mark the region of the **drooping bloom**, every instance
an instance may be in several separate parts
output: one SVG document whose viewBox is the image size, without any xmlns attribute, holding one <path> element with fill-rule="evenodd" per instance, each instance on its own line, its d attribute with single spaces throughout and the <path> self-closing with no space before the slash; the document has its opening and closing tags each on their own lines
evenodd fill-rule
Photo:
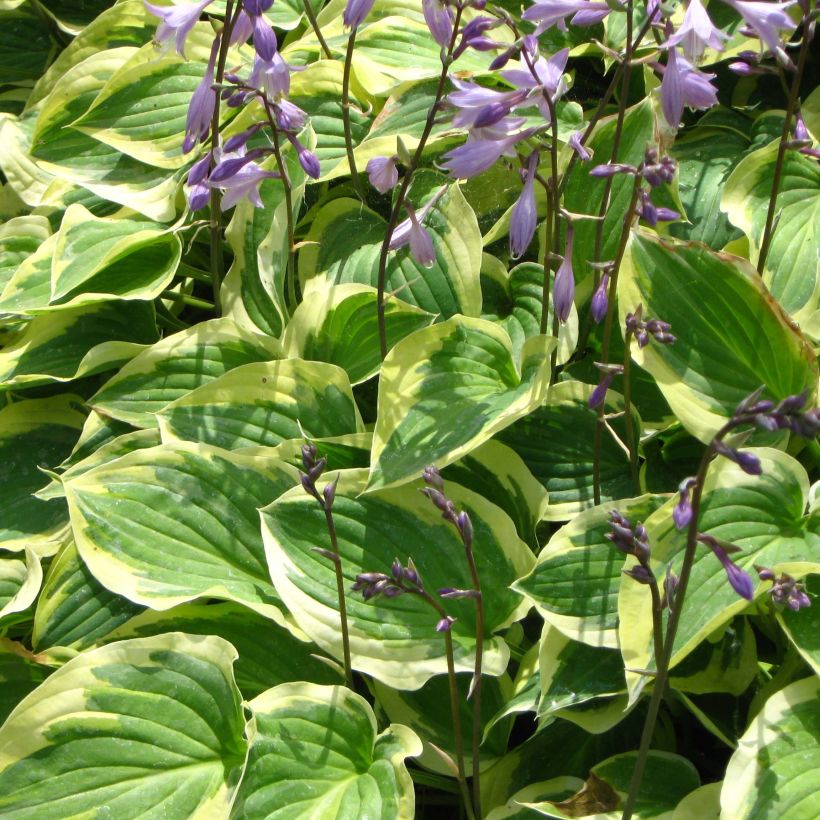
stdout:
<svg viewBox="0 0 820 820">
<path fill-rule="evenodd" d="M 587 161 L 591 159 L 592 155 L 588 149 L 584 145 L 581 140 L 583 135 L 581 132 L 573 132 L 568 140 L 568 144 L 573 150 L 581 161 Z"/>
<path fill-rule="evenodd" d="M 219 46 L 219 36 L 214 41 L 205 73 L 202 80 L 195 90 L 190 101 L 186 121 L 185 135 L 182 148 L 183 153 L 188 153 L 196 144 L 207 136 L 211 126 L 216 104 L 216 93 L 213 88 L 215 63 Z"/>
<path fill-rule="evenodd" d="M 748 474 L 757 476 L 762 474 L 762 465 L 759 458 L 752 453 L 730 447 L 721 441 L 718 441 L 714 446 L 714 450 L 719 454 L 738 464 L 742 471 Z"/>
<path fill-rule="evenodd" d="M 368 161 L 366 169 L 370 183 L 377 190 L 383 194 L 392 189 L 398 183 L 398 171 L 396 165 L 396 156 L 386 157 L 375 157 Z"/>
<path fill-rule="evenodd" d="M 205 207 L 208 203 L 210 198 L 211 190 L 207 182 L 208 173 L 210 169 L 212 158 L 212 152 L 209 151 L 206 155 L 195 163 L 190 169 L 186 180 L 188 188 L 187 195 L 188 204 L 191 211 L 195 211 Z"/>
<path fill-rule="evenodd" d="M 272 60 L 277 51 L 278 46 L 276 37 L 272 28 L 265 18 L 260 15 L 252 18 L 253 22 L 253 42 L 254 48 L 259 57 L 266 61 Z"/>
<path fill-rule="evenodd" d="M 250 161 L 239 168 L 233 175 L 218 182 L 217 186 L 223 191 L 222 204 L 222 210 L 226 210 L 235 205 L 242 199 L 248 199 L 255 207 L 263 207 L 259 189 L 260 184 L 266 179 L 280 176 L 275 172 L 263 170 L 257 163 Z"/>
<path fill-rule="evenodd" d="M 608 310 L 608 294 L 610 277 L 608 272 L 604 272 L 601 277 L 599 284 L 591 300 L 591 304 L 590 308 L 592 317 L 596 324 L 600 324 L 604 319 Z"/>
<path fill-rule="evenodd" d="M 264 93 L 267 98 L 272 101 L 288 95 L 290 90 L 290 67 L 277 51 L 272 56 L 269 60 L 265 59 L 259 54 L 255 55 L 251 73 L 246 83 Z"/>
<path fill-rule="evenodd" d="M 677 32 L 670 37 L 666 44 L 668 46 L 680 45 L 688 61 L 697 62 L 702 56 L 707 46 L 718 51 L 723 50 L 723 41 L 728 40 L 729 36 L 713 25 L 706 10 L 700 0 L 689 0 L 683 22 Z"/>
<path fill-rule="evenodd" d="M 601 371 L 602 375 L 598 383 L 588 398 L 588 406 L 592 409 L 596 409 L 602 405 L 606 399 L 606 395 L 615 375 L 622 375 L 624 366 L 616 364 L 594 362 L 595 366 Z"/>
<path fill-rule="evenodd" d="M 688 526 L 692 518 L 692 510 L 690 493 L 696 482 L 694 478 L 685 478 L 678 488 L 679 498 L 677 503 L 673 510 L 672 516 L 675 525 L 678 530 L 682 530 Z"/>
<path fill-rule="evenodd" d="M 458 109 L 454 115 L 452 122 L 455 127 L 471 129 L 476 128 L 484 128 L 495 125 L 515 107 L 526 99 L 528 92 L 515 91 L 501 92 L 485 88 L 473 82 L 451 78 L 457 90 L 447 95 L 447 102 Z"/>
<path fill-rule="evenodd" d="M 712 536 L 701 533 L 697 535 L 697 540 L 704 545 L 708 546 L 721 563 L 726 573 L 728 581 L 736 593 L 747 600 L 752 600 L 754 596 L 754 586 L 751 578 L 748 573 L 732 561 L 729 556 L 729 551 L 738 551 L 738 548 L 733 545 L 722 542 Z"/>
<path fill-rule="evenodd" d="M 513 146 L 532 135 L 534 128 L 504 136 L 492 136 L 492 129 L 484 129 L 487 133 L 481 135 L 488 138 L 469 138 L 466 143 L 446 153 L 443 157 L 442 167 L 449 171 L 454 177 L 466 179 L 477 175 L 490 168 L 502 155 L 514 156 Z M 514 124 L 518 125 L 521 120 L 516 120 Z"/>
<path fill-rule="evenodd" d="M 170 46 L 170 39 L 174 38 L 176 50 L 184 58 L 184 46 L 188 35 L 206 8 L 212 0 L 204 0 L 200 2 L 167 7 L 157 6 L 145 0 L 144 1 L 145 8 L 153 15 L 162 19 L 156 31 L 155 40 L 165 53 Z"/>
<path fill-rule="evenodd" d="M 793 32 L 797 26 L 785 10 L 795 4 L 796 0 L 789 0 L 783 3 L 771 2 L 762 2 L 758 0 L 723 0 L 739 13 L 747 24 L 764 44 L 773 53 L 783 62 L 791 64 L 781 45 L 780 31 Z"/>
<path fill-rule="evenodd" d="M 782 573 L 778 578 L 771 569 L 755 566 L 761 581 L 772 581 L 773 585 L 769 592 L 773 602 L 779 609 L 785 606 L 794 611 L 798 611 L 802 608 L 811 606 L 811 600 L 805 590 L 805 585 L 786 573 Z"/>
<path fill-rule="evenodd" d="M 537 23 L 536 36 L 554 25 L 558 26 L 559 30 L 566 31 L 566 18 L 572 14 L 572 25 L 587 26 L 593 25 L 603 20 L 612 11 L 606 2 L 596 2 L 592 0 L 541 0 L 523 12 L 523 19 Z"/>
<path fill-rule="evenodd" d="M 534 188 L 535 177 L 539 159 L 538 151 L 533 151 L 528 158 L 526 168 L 523 172 L 524 178 L 524 183 L 522 191 L 513 208 L 510 221 L 510 251 L 513 259 L 517 259 L 525 253 L 531 242 L 536 229 L 537 219 L 536 204 Z"/>
<path fill-rule="evenodd" d="M 570 224 L 567 230 L 564 258 L 555 275 L 553 287 L 553 304 L 554 310 L 560 322 L 566 323 L 569 317 L 574 300 L 575 288 L 575 281 L 572 266 L 573 240 L 573 228 Z"/>
<path fill-rule="evenodd" d="M 447 48 L 452 37 L 453 27 L 453 20 L 450 9 L 439 0 L 422 0 L 422 7 L 425 21 L 435 42 L 442 48 Z"/>
<path fill-rule="evenodd" d="M 553 105 L 566 93 L 568 87 L 564 78 L 564 72 L 569 54 L 569 48 L 563 48 L 548 59 L 539 56 L 533 63 L 534 75 L 524 63 L 522 68 L 508 69 L 501 73 L 504 78 L 518 89 L 526 89 L 538 92 L 534 99 L 547 125 L 552 121 L 549 106 L 543 95 L 547 93 Z"/>
<path fill-rule="evenodd" d="M 370 12 L 374 4 L 375 0 L 348 0 L 343 13 L 343 22 L 346 28 L 357 28 L 364 20 Z"/>
<path fill-rule="evenodd" d="M 683 56 L 678 55 L 677 47 L 669 48 L 668 58 L 661 85 L 661 99 L 664 116 L 671 129 L 677 128 L 680 123 L 685 105 L 697 109 L 707 109 L 717 104 L 717 89 L 709 82 L 716 76 L 696 70 Z"/>
<path fill-rule="evenodd" d="M 405 202 L 405 207 L 409 215 L 407 219 L 398 225 L 394 230 L 388 247 L 393 250 L 409 245 L 411 254 L 416 262 L 425 267 L 432 267 L 436 259 L 435 250 L 429 233 L 422 225 L 425 216 L 437 201 L 437 195 L 416 212 L 409 203 Z"/>
</svg>

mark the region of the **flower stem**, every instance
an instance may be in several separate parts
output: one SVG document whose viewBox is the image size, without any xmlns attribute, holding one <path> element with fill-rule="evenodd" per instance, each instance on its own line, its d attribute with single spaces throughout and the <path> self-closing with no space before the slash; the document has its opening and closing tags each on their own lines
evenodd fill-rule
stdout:
<svg viewBox="0 0 820 820">
<path fill-rule="evenodd" d="M 609 286 L 607 311 L 604 326 L 601 356 L 602 363 L 608 363 L 614 311 L 620 267 L 622 262 L 634 217 L 638 197 L 641 187 L 641 177 L 636 175 L 634 180 L 632 193 L 625 217 L 619 245 L 613 265 Z M 598 407 L 593 443 L 593 489 L 594 505 L 601 504 L 600 460 L 601 454 L 603 423 L 603 416 L 605 409 L 605 401 Z"/>
<path fill-rule="evenodd" d="M 623 371 L 623 388 L 625 432 L 627 446 L 629 453 L 630 470 L 633 482 L 633 488 L 635 495 L 639 495 L 641 491 L 638 466 L 638 455 L 633 426 L 631 394 L 631 350 L 630 346 L 632 335 L 632 331 L 627 331 L 625 335 L 624 346 Z"/>
<path fill-rule="evenodd" d="M 552 195 L 547 182 L 543 181 L 546 198 L 546 215 L 544 223 L 544 233 L 543 266 L 544 273 L 540 325 L 539 332 L 543 335 L 547 333 L 548 321 L 548 311 L 550 299 L 551 262 L 552 254 L 552 230 L 553 226 L 552 209 Z"/>
<path fill-rule="evenodd" d="M 464 7 L 459 5 L 456 9 L 452 36 L 446 53 L 442 61 L 442 67 L 433 103 L 430 107 L 422 134 L 409 166 L 406 171 L 390 214 L 384 238 L 380 250 L 377 284 L 377 316 L 381 359 L 387 356 L 387 342 L 385 320 L 385 306 L 384 301 L 387 259 L 390 242 L 398 221 L 412 177 L 421 159 L 422 154 L 435 122 L 435 117 L 442 97 L 449 68 L 452 62 L 452 54 L 458 34 L 460 22 Z"/>
<path fill-rule="evenodd" d="M 792 82 L 788 98 L 784 121 L 775 166 L 765 225 L 760 248 L 757 266 L 758 274 L 763 275 L 774 231 L 774 221 L 777 199 L 780 191 L 783 168 L 791 125 L 797 105 L 800 85 L 805 68 L 809 47 L 809 30 L 810 16 L 804 12 L 802 41 L 797 66 Z M 807 2 L 804 7 L 810 8 Z"/>
<path fill-rule="evenodd" d="M 352 65 L 352 59 L 357 31 L 355 25 L 350 31 L 344 65 L 342 83 L 342 114 L 346 152 L 352 181 L 356 193 L 361 201 L 365 202 L 365 195 L 359 178 L 355 160 L 350 117 L 349 89 Z M 305 0 L 306 4 L 310 0 Z"/>
<path fill-rule="evenodd" d="M 474 672 L 472 688 L 473 710 L 472 743 L 472 770 L 473 804 L 476 815 L 481 818 L 480 771 L 480 749 L 482 734 L 481 709 L 482 677 L 483 646 L 484 636 L 484 612 L 480 581 L 477 570 L 472 549 L 466 550 L 473 588 L 478 591 L 478 596 L 475 600 L 476 614 L 476 646 Z"/>
<path fill-rule="evenodd" d="M 214 307 L 216 315 L 221 315 L 221 297 L 220 290 L 224 272 L 224 265 L 222 245 L 221 197 L 218 188 L 212 188 L 210 196 L 210 265 Z M 227 0 L 224 19 L 214 80 L 214 85 L 219 89 L 223 80 L 231 33 L 241 5 L 237 7 L 237 15 L 234 16 L 234 0 Z M 211 171 L 216 163 L 214 153 L 218 145 L 220 117 L 220 96 L 217 92 L 211 126 Z"/>
<path fill-rule="evenodd" d="M 338 546 L 337 535 L 332 510 L 327 503 L 321 502 L 325 514 L 326 524 L 331 545 L 331 550 L 334 556 L 333 560 L 335 571 L 342 640 L 343 660 L 346 681 L 349 688 L 355 692 L 352 671 L 349 632 L 345 597 L 344 580 Z"/>
<path fill-rule="evenodd" d="M 303 0 L 303 6 L 311 27 L 318 40 L 326 59 L 333 59 L 332 54 L 322 34 L 312 7 L 309 0 Z"/>
</svg>

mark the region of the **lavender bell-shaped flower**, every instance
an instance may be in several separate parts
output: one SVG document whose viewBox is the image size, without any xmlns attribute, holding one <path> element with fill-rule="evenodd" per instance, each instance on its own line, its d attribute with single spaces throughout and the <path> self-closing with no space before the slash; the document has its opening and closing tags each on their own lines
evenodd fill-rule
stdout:
<svg viewBox="0 0 820 820">
<path fill-rule="evenodd" d="M 187 178 L 187 184 L 189 189 L 187 193 L 187 199 L 189 208 L 193 211 L 199 210 L 207 205 L 210 199 L 211 189 L 207 183 L 207 178 L 210 168 L 213 154 L 209 151 L 203 158 L 199 160 L 190 168 Z"/>
<path fill-rule="evenodd" d="M 737 550 L 737 548 L 721 542 L 709 535 L 701 533 L 697 535 L 697 540 L 711 549 L 722 565 L 726 573 L 728 581 L 736 593 L 747 600 L 752 600 L 754 596 L 754 584 L 749 574 L 733 562 L 729 557 L 727 547 Z"/>
<path fill-rule="evenodd" d="M 661 85 L 661 100 L 664 117 L 671 128 L 676 129 L 680 123 L 685 106 L 697 109 L 707 109 L 717 104 L 717 89 L 709 83 L 716 75 L 698 71 L 682 56 L 677 53 L 677 47 L 669 48 L 669 53 Z"/>
<path fill-rule="evenodd" d="M 723 51 L 723 41 L 730 39 L 728 35 L 713 25 L 706 10 L 700 0 L 689 0 L 683 22 L 677 32 L 670 37 L 666 43 L 668 47 L 680 45 L 687 60 L 697 62 L 702 56 L 707 46 L 718 51 Z"/>
<path fill-rule="evenodd" d="M 383 194 L 395 187 L 398 181 L 398 171 L 396 165 L 397 156 L 385 157 L 375 157 L 368 161 L 366 169 L 370 183 L 377 190 Z"/>
<path fill-rule="evenodd" d="M 581 140 L 583 135 L 581 132 L 573 132 L 568 141 L 568 144 L 577 155 L 581 161 L 587 161 L 591 159 L 592 155 L 583 144 Z"/>
<path fill-rule="evenodd" d="M 411 224 L 409 236 L 409 245 L 411 254 L 416 262 L 426 268 L 430 268 L 435 264 L 436 258 L 435 250 L 429 233 L 420 223 L 413 208 L 409 204 L 405 202 L 405 207 L 408 213 Z"/>
<path fill-rule="evenodd" d="M 691 490 L 696 484 L 695 479 L 691 478 L 686 478 L 678 487 L 679 498 L 677 503 L 673 510 L 672 516 L 675 525 L 678 530 L 682 530 L 688 526 L 692 519 Z"/>
<path fill-rule="evenodd" d="M 513 208 L 510 221 L 510 249 L 512 258 L 517 259 L 525 253 L 531 242 L 536 229 L 537 217 L 534 184 L 539 158 L 538 151 L 533 151 L 527 161 L 526 168 L 523 172 L 524 182 L 522 191 Z"/>
<path fill-rule="evenodd" d="M 343 13 L 343 22 L 345 27 L 350 28 L 357 28 L 364 20 L 370 12 L 374 4 L 375 0 L 348 0 Z"/>
<path fill-rule="evenodd" d="M 450 10 L 441 0 L 422 0 L 422 9 L 428 28 L 436 43 L 442 48 L 447 48 L 452 38 L 453 28 L 453 21 Z"/>
<path fill-rule="evenodd" d="M 602 363 L 594 362 L 595 366 L 601 371 L 602 375 L 599 382 L 590 395 L 588 399 L 588 406 L 592 409 L 596 409 L 604 404 L 607 392 L 612 382 L 615 375 L 621 375 L 623 372 L 623 366 L 618 364 Z"/>
<path fill-rule="evenodd" d="M 171 37 L 174 39 L 176 50 L 180 56 L 185 57 L 184 50 L 186 38 L 206 8 L 212 0 L 202 0 L 202 2 L 165 7 L 155 5 L 144 0 L 144 4 L 149 13 L 161 19 L 155 37 L 155 42 L 165 53 L 169 49 Z"/>
<path fill-rule="evenodd" d="M 726 4 L 730 6 L 741 15 L 746 23 L 773 54 L 777 56 L 780 61 L 787 65 L 792 64 L 781 45 L 780 30 L 791 33 L 797 26 L 785 10 L 795 4 L 796 0 L 782 3 L 772 2 L 761 2 L 757 0 L 723 0 Z"/>
<path fill-rule="evenodd" d="M 190 101 L 186 120 L 185 135 L 182 148 L 183 153 L 188 153 L 196 144 L 207 136 L 210 131 L 216 104 L 216 93 L 213 88 L 215 63 L 219 47 L 219 36 L 214 41 L 205 73 L 202 80 L 195 90 Z"/>
<path fill-rule="evenodd" d="M 602 21 L 612 10 L 606 2 L 594 2 L 590 0 L 540 0 L 524 12 L 522 16 L 525 20 L 537 23 L 536 36 L 555 25 L 562 31 L 567 31 L 566 20 L 568 16 L 573 15 L 572 24 L 582 26 L 590 26 Z"/>
<path fill-rule="evenodd" d="M 596 324 L 600 324 L 606 316 L 608 309 L 608 294 L 610 278 L 609 273 L 604 272 L 601 277 L 599 284 L 595 291 L 591 300 L 590 310 L 593 319 Z"/>
<path fill-rule="evenodd" d="M 566 323 L 569 317 L 574 300 L 575 288 L 575 281 L 572 266 L 573 240 L 573 228 L 571 224 L 567 229 L 566 244 L 564 258 L 555 275 L 553 287 L 553 305 L 555 313 L 561 323 Z"/>
</svg>

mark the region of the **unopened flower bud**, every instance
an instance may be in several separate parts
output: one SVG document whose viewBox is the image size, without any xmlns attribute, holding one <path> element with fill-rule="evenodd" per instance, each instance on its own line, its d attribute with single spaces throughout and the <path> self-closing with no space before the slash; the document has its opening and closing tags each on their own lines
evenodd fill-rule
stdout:
<svg viewBox="0 0 820 820">
<path fill-rule="evenodd" d="M 448 615 L 449 616 L 445 616 L 439 620 L 436 626 L 436 631 L 440 633 L 449 632 L 454 624 L 456 619 Z"/>
<path fill-rule="evenodd" d="M 438 469 L 433 465 L 428 465 L 423 472 L 422 477 L 426 484 L 440 491 L 444 489 L 444 481 Z"/>
</svg>

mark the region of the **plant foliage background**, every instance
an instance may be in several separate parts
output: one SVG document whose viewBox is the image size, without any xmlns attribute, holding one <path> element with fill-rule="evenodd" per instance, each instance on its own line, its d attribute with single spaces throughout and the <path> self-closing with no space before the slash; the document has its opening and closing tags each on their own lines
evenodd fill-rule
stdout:
<svg viewBox="0 0 820 820">
<path fill-rule="evenodd" d="M 248 0 L 155 7 L 138 0 L 0 0 L 0 816 L 11 818 L 514 817 L 815 818 L 820 786 L 818 428 L 816 405 L 820 332 L 820 114 L 814 2 L 640 2 L 442 3 L 437 0 Z"/>
</svg>

